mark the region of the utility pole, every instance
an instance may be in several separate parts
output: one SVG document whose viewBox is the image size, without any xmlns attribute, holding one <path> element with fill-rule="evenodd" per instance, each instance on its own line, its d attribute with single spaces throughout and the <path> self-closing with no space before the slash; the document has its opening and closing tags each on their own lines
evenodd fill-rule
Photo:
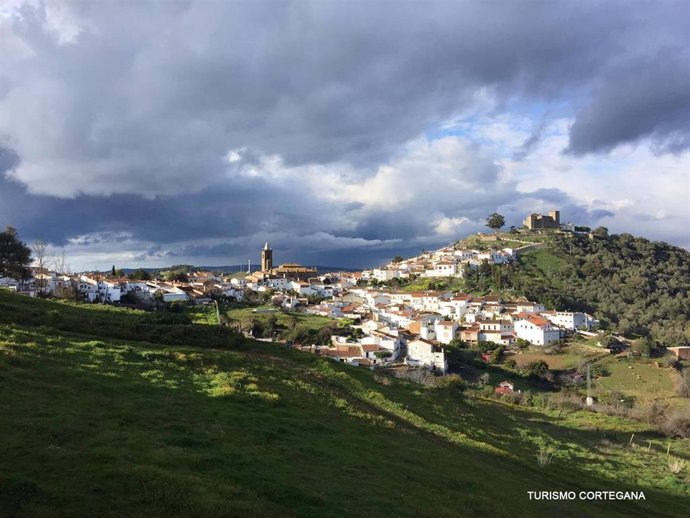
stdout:
<svg viewBox="0 0 690 518">
<path fill-rule="evenodd" d="M 591 395 L 591 365 L 589 362 L 587 365 L 587 392 L 586 405 L 588 406 L 592 406 L 593 404 L 593 399 Z"/>
</svg>

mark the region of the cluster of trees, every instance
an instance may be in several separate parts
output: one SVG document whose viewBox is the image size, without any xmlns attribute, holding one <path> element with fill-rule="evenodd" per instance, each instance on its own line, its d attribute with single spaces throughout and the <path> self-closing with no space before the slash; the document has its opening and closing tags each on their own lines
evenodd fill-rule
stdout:
<svg viewBox="0 0 690 518">
<path fill-rule="evenodd" d="M 310 327 L 300 323 L 296 315 L 290 314 L 280 321 L 275 313 L 264 316 L 253 316 L 241 319 L 234 324 L 242 331 L 250 333 L 254 338 L 272 338 L 305 345 L 330 345 L 332 335 L 340 335 L 344 336 L 352 333 L 352 329 L 346 326 L 342 326 L 335 321 L 319 328 Z"/>
<path fill-rule="evenodd" d="M 543 300 L 543 293 L 558 290 L 569 308 L 590 311 L 607 327 L 626 336 L 635 335 L 651 339 L 633 345 L 646 355 L 659 343 L 668 346 L 690 344 L 690 252 L 661 242 L 654 242 L 628 234 L 608 235 L 604 227 L 594 231 L 595 239 L 577 235 L 569 237 L 559 235 L 553 236 L 550 245 L 552 252 L 564 262 L 561 268 L 547 276 L 543 289 L 532 287 L 530 295 Z"/>
<path fill-rule="evenodd" d="M 16 229 L 8 226 L 3 232 L 0 232 L 0 277 L 8 277 L 16 279 L 26 279 L 29 275 L 29 267 L 32 261 L 31 254 L 31 249 L 19 239 Z"/>
<path fill-rule="evenodd" d="M 488 341 L 479 341 L 476 343 L 470 343 L 464 342 L 458 339 L 454 339 L 447 345 L 446 352 L 450 371 L 455 371 L 469 365 L 477 366 L 484 368 L 487 364 L 497 364 L 502 362 L 505 349 L 503 345 Z M 518 373 L 530 380 L 539 383 L 550 380 L 552 376 L 548 368 L 548 364 L 542 360 L 531 363 L 520 369 L 517 368 L 516 362 L 512 359 L 508 359 L 504 363 L 506 367 L 513 369 Z M 481 355 L 488 355 L 487 360 L 481 359 Z"/>
<path fill-rule="evenodd" d="M 593 239 L 586 235 L 554 234 L 547 243 L 548 250 L 561 265 L 553 269 L 536 270 L 528 265 L 529 255 L 514 264 L 497 266 L 486 263 L 475 269 L 465 267 L 464 280 L 466 290 L 472 292 L 508 292 L 542 302 L 548 307 L 591 313 L 602 322 L 602 327 L 624 335 L 648 338 L 652 341 L 639 343 L 640 354 L 647 355 L 658 346 L 687 345 L 690 341 L 690 253 L 668 244 L 635 237 L 629 234 L 609 235 L 606 228 L 600 227 L 592 232 Z"/>
</svg>

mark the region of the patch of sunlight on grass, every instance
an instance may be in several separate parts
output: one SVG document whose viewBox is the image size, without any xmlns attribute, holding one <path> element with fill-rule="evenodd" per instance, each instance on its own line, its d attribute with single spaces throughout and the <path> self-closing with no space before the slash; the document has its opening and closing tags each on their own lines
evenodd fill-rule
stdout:
<svg viewBox="0 0 690 518">
<path fill-rule="evenodd" d="M 279 398 L 278 394 L 260 390 L 258 383 L 258 378 L 248 371 L 244 369 L 232 371 L 224 371 L 214 368 L 208 368 L 194 375 L 194 380 L 201 390 L 212 397 L 243 396 L 248 396 L 258 398 L 270 402 L 276 402 Z"/>
</svg>

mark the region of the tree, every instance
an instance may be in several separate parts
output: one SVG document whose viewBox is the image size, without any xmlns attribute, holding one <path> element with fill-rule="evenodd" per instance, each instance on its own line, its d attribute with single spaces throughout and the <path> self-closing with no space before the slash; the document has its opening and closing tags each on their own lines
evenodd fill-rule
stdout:
<svg viewBox="0 0 690 518">
<path fill-rule="evenodd" d="M 187 273 L 184 269 L 176 269 L 168 271 L 165 275 L 165 279 L 168 281 L 185 282 L 183 283 L 189 282 Z"/>
<path fill-rule="evenodd" d="M 113 265 L 111 270 L 111 274 L 114 278 L 116 275 L 116 270 L 115 265 Z"/>
<path fill-rule="evenodd" d="M 601 226 L 597 228 L 592 232 L 593 236 L 604 239 L 608 237 L 608 228 Z"/>
<path fill-rule="evenodd" d="M 395 263 L 399 263 L 403 261 L 405 259 L 402 256 L 398 255 L 397 255 L 393 258 L 392 262 Z"/>
<path fill-rule="evenodd" d="M 538 360 L 529 363 L 526 367 L 526 372 L 528 376 L 534 379 L 541 379 L 545 378 L 549 373 L 548 364 L 543 360 Z"/>
<path fill-rule="evenodd" d="M 522 350 L 528 349 L 531 345 L 530 342 L 522 338 L 518 338 L 516 341 L 516 345 Z"/>
<path fill-rule="evenodd" d="M 63 249 L 62 254 L 53 256 L 52 261 L 53 268 L 57 274 L 62 275 L 71 275 L 71 268 L 66 259 L 65 254 Z"/>
<path fill-rule="evenodd" d="M 642 356 L 649 357 L 653 348 L 653 344 L 651 340 L 647 337 L 643 337 L 633 341 L 631 345 L 631 349 L 633 353 L 637 354 Z"/>
<path fill-rule="evenodd" d="M 492 229 L 497 231 L 505 225 L 505 220 L 504 216 L 499 214 L 495 212 L 490 215 L 486 220 L 486 226 Z"/>
<path fill-rule="evenodd" d="M 8 226 L 4 232 L 0 232 L 0 277 L 10 277 L 16 279 L 26 279 L 29 275 L 29 266 L 31 262 L 31 250 L 22 242 L 18 238 L 16 230 L 12 227 Z"/>
<path fill-rule="evenodd" d="M 47 282 L 45 277 L 47 273 L 48 251 L 48 244 L 39 238 L 32 246 L 34 261 L 37 271 L 37 275 L 33 276 L 37 279 L 38 296 L 44 296 L 46 293 L 46 288 Z"/>
<path fill-rule="evenodd" d="M 133 280 L 150 280 L 151 276 L 149 272 L 141 268 L 140 268 L 132 272 L 129 276 L 129 278 Z"/>
</svg>

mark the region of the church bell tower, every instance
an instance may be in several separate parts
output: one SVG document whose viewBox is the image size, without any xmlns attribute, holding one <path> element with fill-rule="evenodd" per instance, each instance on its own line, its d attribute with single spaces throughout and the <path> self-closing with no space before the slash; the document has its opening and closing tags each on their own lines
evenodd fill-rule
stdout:
<svg viewBox="0 0 690 518">
<path fill-rule="evenodd" d="M 269 242 L 266 242 L 264 247 L 261 252 L 261 268 L 263 272 L 268 272 L 273 269 L 272 254 L 272 250 L 269 246 Z"/>
</svg>

